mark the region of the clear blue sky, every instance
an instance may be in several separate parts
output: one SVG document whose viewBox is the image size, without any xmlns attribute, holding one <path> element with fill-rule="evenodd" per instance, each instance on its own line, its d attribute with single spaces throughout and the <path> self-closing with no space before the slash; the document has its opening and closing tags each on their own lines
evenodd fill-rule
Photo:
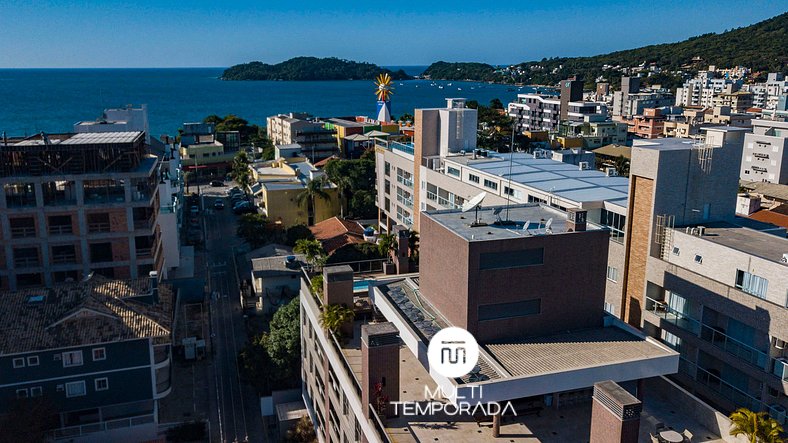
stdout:
<svg viewBox="0 0 788 443">
<path fill-rule="evenodd" d="M 0 0 L 0 68 L 47 67 L 155 67 L 226 66 L 253 60 L 277 62 L 299 55 L 334 56 L 385 65 L 425 65 L 435 61 L 476 61 L 503 64 L 555 56 L 590 55 L 651 44 L 676 41 L 699 34 L 748 25 L 787 11 L 786 0 L 710 1 L 526 1 L 486 1 L 362 2 L 294 0 L 180 1 L 163 0 L 91 1 L 61 0 Z"/>
</svg>

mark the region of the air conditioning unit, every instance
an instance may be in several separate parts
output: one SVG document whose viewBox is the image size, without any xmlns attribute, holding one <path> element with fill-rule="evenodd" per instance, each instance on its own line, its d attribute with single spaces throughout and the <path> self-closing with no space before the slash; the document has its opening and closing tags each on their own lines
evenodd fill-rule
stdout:
<svg viewBox="0 0 788 443">
<path fill-rule="evenodd" d="M 610 177 L 614 177 L 618 176 L 618 172 L 617 172 L 616 168 L 612 167 L 607 167 L 605 170 L 606 176 Z"/>
<path fill-rule="evenodd" d="M 786 341 L 773 337 L 773 346 L 777 349 L 782 350 L 786 349 L 787 344 Z"/>
<path fill-rule="evenodd" d="M 788 358 L 783 357 L 775 359 L 774 363 L 773 374 L 777 376 L 782 380 L 788 379 Z"/>
<path fill-rule="evenodd" d="M 783 253 L 781 260 L 782 263 L 788 263 L 788 253 Z"/>
<path fill-rule="evenodd" d="M 582 170 L 586 170 L 590 168 L 589 163 L 590 162 L 579 162 L 579 169 Z"/>
</svg>

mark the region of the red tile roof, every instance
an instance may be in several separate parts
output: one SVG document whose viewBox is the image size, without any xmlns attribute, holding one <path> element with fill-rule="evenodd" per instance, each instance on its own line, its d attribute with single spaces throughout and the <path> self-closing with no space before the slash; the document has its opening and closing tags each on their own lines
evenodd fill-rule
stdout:
<svg viewBox="0 0 788 443">
<path fill-rule="evenodd" d="M 309 228 L 317 240 L 321 242 L 325 250 L 329 255 L 338 249 L 349 244 L 364 242 L 363 235 L 363 228 L 359 223 L 338 218 L 339 217 L 332 217 L 316 224 Z"/>
<path fill-rule="evenodd" d="M 788 215 L 776 211 L 764 210 L 760 210 L 750 215 L 749 218 L 759 221 L 776 225 L 788 229 Z"/>
</svg>

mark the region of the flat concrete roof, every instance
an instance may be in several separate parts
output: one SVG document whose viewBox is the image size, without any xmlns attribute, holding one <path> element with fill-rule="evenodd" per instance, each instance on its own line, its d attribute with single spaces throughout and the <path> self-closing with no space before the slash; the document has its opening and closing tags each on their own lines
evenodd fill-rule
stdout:
<svg viewBox="0 0 788 443">
<path fill-rule="evenodd" d="M 50 144 L 71 145 L 101 144 L 118 143 L 132 143 L 144 134 L 138 131 L 124 131 L 122 132 L 109 132 L 87 133 L 76 133 L 65 138 L 54 134 L 49 136 Z M 45 145 L 44 141 L 40 139 L 27 139 L 14 144 L 16 146 L 24 146 Z"/>
<path fill-rule="evenodd" d="M 614 326 L 581 330 L 560 334 L 499 343 L 482 345 L 512 376 L 531 376 L 597 366 L 612 365 L 633 361 L 641 361 L 645 359 L 670 355 L 674 353 L 647 340 Z"/>
<path fill-rule="evenodd" d="M 510 178 L 513 183 L 532 188 L 544 193 L 548 193 L 560 198 L 581 203 L 584 202 L 611 201 L 623 207 L 627 206 L 629 180 L 625 177 L 607 176 L 604 172 L 593 169 L 581 169 L 576 165 L 546 158 L 536 158 L 531 154 L 524 153 L 504 154 L 488 152 L 486 157 L 477 156 L 475 160 L 472 154 L 445 156 L 446 163 L 453 162 L 478 171 L 505 179 Z"/>
<path fill-rule="evenodd" d="M 466 212 L 454 209 L 430 211 L 422 211 L 423 215 L 437 222 L 468 241 L 485 241 L 518 238 L 530 236 L 558 234 L 567 232 L 567 213 L 542 204 L 525 204 L 511 205 L 508 210 L 510 224 L 496 223 L 497 219 L 505 220 L 507 212 L 506 206 L 482 207 L 478 209 L 478 218 L 483 223 L 480 227 L 472 224 L 477 213 L 474 209 Z M 598 230 L 603 228 L 591 223 L 587 223 L 587 230 Z M 548 230 L 547 223 L 552 220 Z M 527 227 L 524 222 L 530 222 Z M 496 217 L 495 212 L 500 212 Z"/>
<path fill-rule="evenodd" d="M 774 262 L 780 263 L 784 253 L 788 253 L 788 239 L 775 234 L 781 231 L 784 235 L 785 230 L 779 231 L 779 227 L 763 224 L 765 228 L 771 226 L 776 229 L 775 233 L 765 232 L 724 222 L 704 223 L 705 233 L 701 238 L 736 250 Z M 682 231 L 681 227 L 676 230 Z"/>
</svg>

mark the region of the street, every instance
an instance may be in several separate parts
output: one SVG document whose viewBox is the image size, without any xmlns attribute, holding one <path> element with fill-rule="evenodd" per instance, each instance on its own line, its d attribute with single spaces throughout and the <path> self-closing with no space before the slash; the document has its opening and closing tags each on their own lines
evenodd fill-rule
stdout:
<svg viewBox="0 0 788 443">
<path fill-rule="evenodd" d="M 227 188 L 206 186 L 201 188 L 203 205 L 202 220 L 205 236 L 205 247 L 202 252 L 205 269 L 200 271 L 205 272 L 208 281 L 211 340 L 213 348 L 213 353 L 209 379 L 209 399 L 212 442 L 267 442 L 260 415 L 259 401 L 252 388 L 241 382 L 237 361 L 238 353 L 246 343 L 243 313 L 240 307 L 238 282 L 233 259 L 234 249 L 241 242 L 236 236 L 236 217 L 229 206 L 222 210 L 215 210 L 212 205 L 217 198 L 223 198 Z"/>
</svg>

